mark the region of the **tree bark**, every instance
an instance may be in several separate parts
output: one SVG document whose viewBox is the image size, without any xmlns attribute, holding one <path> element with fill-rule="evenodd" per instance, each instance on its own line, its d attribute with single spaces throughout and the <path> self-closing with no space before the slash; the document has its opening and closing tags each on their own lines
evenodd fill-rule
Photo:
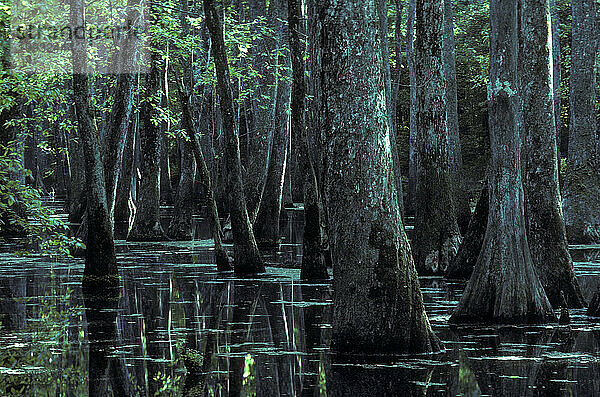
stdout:
<svg viewBox="0 0 600 397">
<path fill-rule="evenodd" d="M 276 39 L 265 32 L 265 28 L 273 28 L 278 22 L 274 15 L 278 15 L 281 2 L 286 0 L 271 0 L 268 12 L 265 0 L 250 0 L 250 17 L 255 23 L 251 29 L 254 38 L 252 45 L 252 68 L 259 73 L 254 87 L 251 102 L 251 114 L 248 132 L 248 160 L 246 164 L 245 189 L 248 211 L 251 221 L 254 222 L 259 210 L 266 181 L 269 157 L 269 149 L 274 129 L 274 120 L 275 104 L 277 93 L 275 74 L 272 69 L 276 64 L 277 59 L 273 59 L 272 53 L 276 46 Z M 262 23 L 258 24 L 259 18 L 264 18 Z"/>
<path fill-rule="evenodd" d="M 299 164 L 302 172 L 303 184 L 304 218 L 304 227 L 301 275 L 301 279 L 306 280 L 329 279 L 323 251 L 322 215 L 323 211 L 314 163 L 310 155 L 309 146 L 310 148 L 306 119 L 306 94 L 307 90 L 305 76 L 304 47 L 300 38 L 300 22 L 302 18 L 301 0 L 288 0 L 288 23 L 290 31 L 290 45 L 293 77 L 291 103 L 291 122 L 292 134 L 297 137 L 296 142 L 299 147 Z M 311 132 L 315 135 L 318 128 L 316 122 L 318 118 L 311 118 Z M 311 44 L 318 46 L 317 42 Z M 311 39 L 315 37 L 313 33 Z"/>
<path fill-rule="evenodd" d="M 446 91 L 446 115 L 448 134 L 449 149 L 448 153 L 450 168 L 452 193 L 455 209 L 457 222 L 461 232 L 465 232 L 471 217 L 469 201 L 468 189 L 466 189 L 462 171 L 463 165 L 458 118 L 458 109 L 456 67 L 455 41 L 454 32 L 454 13 L 452 7 L 452 0 L 443 0 L 444 13 L 443 32 L 443 41 L 444 75 Z"/>
<path fill-rule="evenodd" d="M 137 41 L 130 38 L 129 34 L 123 36 L 119 45 L 121 49 L 117 57 L 117 65 L 112 66 L 118 72 L 116 85 L 113 92 L 114 102 L 109 117 L 105 148 L 103 155 L 108 206 L 110 218 L 114 221 L 114 211 L 118 182 L 121 173 L 123 158 L 133 107 L 133 99 L 135 92 L 136 75 L 132 73 L 136 65 L 138 49 L 136 45 Z M 139 10 L 139 0 L 128 0 L 126 16 L 128 21 L 138 21 L 140 17 Z"/>
<path fill-rule="evenodd" d="M 396 127 L 394 106 L 395 102 L 392 97 L 394 92 L 392 88 L 392 79 L 390 63 L 390 56 L 388 34 L 388 17 L 387 0 L 378 0 L 379 24 L 381 42 L 381 54 L 383 62 L 383 67 L 385 79 L 385 92 L 389 121 L 388 121 L 394 173 L 395 175 L 395 182 L 399 208 L 404 219 L 404 212 L 403 193 L 400 161 L 397 144 L 397 131 Z"/>
<path fill-rule="evenodd" d="M 596 11 L 596 2 L 592 0 L 572 0 L 572 14 L 573 18 L 572 31 L 570 85 L 570 126 L 567 169 L 563 207 L 567 236 L 570 243 L 575 244 L 600 243 L 600 138 L 597 133 L 597 124 L 595 107 L 596 99 L 596 78 L 595 67 L 597 46 Z"/>
<path fill-rule="evenodd" d="M 101 156 L 98 136 L 89 107 L 89 88 L 87 64 L 87 40 L 73 40 L 71 49 L 73 72 L 72 78 L 74 101 L 78 128 L 83 148 L 85 168 L 86 190 L 88 217 L 88 226 L 83 284 L 84 291 L 91 291 L 97 288 L 103 277 L 117 275 L 117 266 L 113 236 L 113 231 L 107 205 L 104 172 Z M 70 16 L 72 26 L 84 26 L 85 7 L 83 0 L 76 0 L 71 3 Z M 112 286 L 119 281 L 115 277 Z"/>
<path fill-rule="evenodd" d="M 519 127 L 519 99 L 517 93 L 517 59 L 518 55 L 517 0 L 491 0 L 490 8 L 491 30 L 489 113 L 491 144 L 491 156 L 489 182 L 490 201 L 488 223 L 482 249 L 473 272 L 457 308 L 449 320 L 454 323 L 482 322 L 487 323 L 543 323 L 557 320 L 533 266 L 526 235 L 521 166 L 521 152 L 522 138 Z"/>
<path fill-rule="evenodd" d="M 259 273 L 264 271 L 264 264 L 258 250 L 253 230 L 247 210 L 242 179 L 242 174 L 240 157 L 239 140 L 236 132 L 231 91 L 229 85 L 229 72 L 223 35 L 222 25 L 220 21 L 215 7 L 214 0 L 203 0 L 205 15 L 210 34 L 212 45 L 212 55 L 215 63 L 217 79 L 217 86 L 223 123 L 223 130 L 225 137 L 225 154 L 227 166 L 228 187 L 230 198 L 230 212 L 234 243 L 234 250 L 235 270 L 236 274 L 244 274 Z"/>
<path fill-rule="evenodd" d="M 549 0 L 521 0 L 521 52 L 520 67 L 521 97 L 523 101 L 524 165 L 525 216 L 528 241 L 534 266 L 552 306 L 557 309 L 561 303 L 561 291 L 564 295 L 570 308 L 580 308 L 584 306 L 584 299 L 573 269 L 573 263 L 569 252 L 562 212 L 558 176 L 558 159 L 556 143 L 556 127 L 554 113 L 553 83 L 551 71 L 552 57 L 552 43 Z"/>
<path fill-rule="evenodd" d="M 145 77 L 145 99 L 142 105 L 143 126 L 140 135 L 141 161 L 141 177 L 139 193 L 137 201 L 137 209 L 131 231 L 127 237 L 127 241 L 161 241 L 167 239 L 160 223 L 160 148 L 161 134 L 159 126 L 155 124 L 156 108 L 160 102 L 161 90 L 161 71 L 164 66 L 157 48 L 152 48 L 150 56 L 150 68 Z"/>
<path fill-rule="evenodd" d="M 126 238 L 132 223 L 132 218 L 134 214 L 131 190 L 134 178 L 134 172 L 136 139 L 139 122 L 139 113 L 137 113 L 134 121 L 129 124 L 128 128 L 127 139 L 123 156 L 123 162 L 121 166 L 122 170 L 122 174 L 119 178 L 115 203 L 114 216 L 114 230 L 115 238 L 122 239 Z"/>
<path fill-rule="evenodd" d="M 560 92 L 561 86 L 561 56 L 560 33 L 560 24 L 559 9 L 556 0 L 551 0 L 551 12 L 552 22 L 551 26 L 552 30 L 552 46 L 553 68 L 553 96 L 555 120 L 558 159 L 560 164 L 561 152 L 560 142 L 561 130 L 561 96 Z"/>
<path fill-rule="evenodd" d="M 415 71 L 414 41 L 415 37 L 416 0 L 409 0 L 407 28 L 407 47 L 406 51 L 407 57 L 407 63 L 409 72 L 410 110 L 409 133 L 409 168 L 408 195 L 406 208 L 406 212 L 415 215 L 416 199 L 417 173 L 416 138 L 417 136 L 417 83 Z"/>
<path fill-rule="evenodd" d="M 417 0 L 416 9 L 415 69 L 416 79 L 420 83 L 417 87 L 417 127 L 416 146 L 417 168 L 416 205 L 414 237 L 412 246 L 417 270 L 420 275 L 444 274 L 451 260 L 457 253 L 461 241 L 454 208 L 451 171 L 449 161 L 449 143 L 446 119 L 447 115 L 443 55 L 443 27 L 444 15 L 443 0 L 427 3 L 421 0 Z"/>
<path fill-rule="evenodd" d="M 275 8 L 279 13 L 278 17 L 279 44 L 280 54 L 278 58 L 279 72 L 281 76 L 278 78 L 275 102 L 275 120 L 273 132 L 266 179 L 259 208 L 254 227 L 258 244 L 262 246 L 273 247 L 278 245 L 279 239 L 279 221 L 282 204 L 282 199 L 287 160 L 289 155 L 288 148 L 290 139 L 289 120 L 289 113 L 292 87 L 290 80 L 292 76 L 291 65 L 291 58 L 288 53 L 289 33 L 287 25 L 281 22 L 287 18 L 288 10 L 287 0 L 274 0 L 282 3 Z"/>
<path fill-rule="evenodd" d="M 193 154 L 197 164 L 202 183 L 206 192 L 206 200 L 209 211 L 209 216 L 213 232 L 213 237 L 215 244 L 215 258 L 218 271 L 227 271 L 231 270 L 231 266 L 229 257 L 222 243 L 222 230 L 217 206 L 215 198 L 211 175 L 206 162 L 195 130 L 193 126 L 193 112 L 190 105 L 192 99 L 187 88 L 182 85 L 179 88 L 179 94 L 182 107 L 182 124 L 184 129 L 190 140 L 190 147 L 193 151 Z"/>
<path fill-rule="evenodd" d="M 169 226 L 168 235 L 171 239 L 178 240 L 192 240 L 194 235 L 192 224 L 192 218 L 194 206 L 194 182 L 196 174 L 196 164 L 192 148 L 192 144 L 188 141 L 182 139 L 181 145 L 182 149 L 180 167 L 180 177 L 177 189 L 173 215 Z"/>
<path fill-rule="evenodd" d="M 328 172 L 326 185 L 327 207 L 334 271 L 334 280 L 332 348 L 339 352 L 431 352 L 441 349 L 441 343 L 432 331 L 426 314 L 416 272 L 412 260 L 397 201 L 389 135 L 388 116 L 378 28 L 377 0 L 357 1 L 333 1 L 318 6 L 324 33 L 322 71 L 326 120 Z"/>
</svg>

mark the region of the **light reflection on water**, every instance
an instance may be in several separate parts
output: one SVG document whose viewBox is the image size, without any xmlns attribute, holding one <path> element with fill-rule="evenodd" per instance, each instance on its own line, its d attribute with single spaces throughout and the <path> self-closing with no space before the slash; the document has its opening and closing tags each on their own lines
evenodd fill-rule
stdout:
<svg viewBox="0 0 600 397">
<path fill-rule="evenodd" d="M 440 278 L 421 278 L 427 312 L 436 333 L 445 341 L 446 353 L 416 357 L 336 358 L 329 353 L 331 289 L 329 284 L 300 283 L 298 269 L 289 268 L 301 255 L 296 231 L 280 252 L 266 255 L 268 263 L 284 263 L 285 268 L 268 267 L 266 275 L 248 280 L 215 273 L 209 241 L 131 244 L 118 242 L 121 283 L 119 299 L 98 310 L 85 310 L 80 285 L 83 266 L 81 260 L 55 261 L 0 254 L 0 395 L 105 395 L 177 395 L 346 396 L 409 395 L 580 396 L 600 395 L 600 368 L 597 361 L 600 348 L 600 325 L 587 318 L 583 309 L 571 311 L 572 326 L 502 327 L 450 327 L 446 321 L 459 298 L 465 283 L 447 282 Z M 576 268 L 587 298 L 599 286 L 600 247 L 572 247 Z"/>
</svg>

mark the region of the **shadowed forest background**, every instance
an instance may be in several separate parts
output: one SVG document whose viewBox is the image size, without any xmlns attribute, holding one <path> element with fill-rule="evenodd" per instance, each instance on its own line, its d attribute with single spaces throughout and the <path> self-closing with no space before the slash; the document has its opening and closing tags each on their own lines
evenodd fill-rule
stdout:
<svg viewBox="0 0 600 397">
<path fill-rule="evenodd" d="M 188 0 L 0 1 L 0 395 L 121 396 L 354 396 L 393 395 L 600 396 L 600 68 L 600 5 L 597 0 Z"/>
</svg>

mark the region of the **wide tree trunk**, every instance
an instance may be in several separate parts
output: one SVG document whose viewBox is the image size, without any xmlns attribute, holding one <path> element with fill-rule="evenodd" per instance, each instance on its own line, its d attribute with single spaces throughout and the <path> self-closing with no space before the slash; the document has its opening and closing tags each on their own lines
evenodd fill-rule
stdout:
<svg viewBox="0 0 600 397">
<path fill-rule="evenodd" d="M 427 6 L 424 1 L 417 0 L 416 14 L 415 67 L 417 81 L 421 83 L 417 87 L 417 134 L 416 139 L 417 173 L 415 226 L 412 246 L 417 270 L 420 275 L 443 274 L 458 250 L 460 243 L 460 235 L 454 209 L 452 182 L 449 161 L 449 143 L 446 119 L 446 99 L 443 54 L 443 29 L 444 13 L 443 0 L 438 0 Z"/>
<path fill-rule="evenodd" d="M 212 55 L 215 63 L 217 79 L 217 91 L 219 95 L 220 106 L 223 122 L 223 128 L 225 143 L 225 154 L 227 166 L 227 173 L 230 207 L 234 246 L 235 273 L 242 274 L 260 273 L 264 271 L 264 264 L 258 250 L 252 226 L 247 210 L 242 179 L 242 170 L 240 158 L 239 140 L 237 135 L 233 110 L 232 95 L 229 84 L 229 69 L 227 59 L 222 26 L 213 0 L 203 0 L 205 15 L 212 43 Z"/>
<path fill-rule="evenodd" d="M 596 101 L 596 74 L 595 67 L 597 47 L 596 4 L 595 0 L 572 0 L 572 14 L 573 18 L 572 31 L 570 85 L 570 126 L 567 167 L 563 205 L 567 236 L 570 243 L 579 244 L 600 243 L 600 138 L 597 133 L 597 124 L 595 107 Z"/>
<path fill-rule="evenodd" d="M 296 138 L 295 142 L 299 147 L 299 164 L 302 172 L 304 211 L 304 227 L 301 275 L 302 280 L 308 280 L 329 279 L 323 251 L 322 215 L 323 211 L 315 166 L 309 150 L 310 144 L 307 127 L 305 107 L 307 90 L 305 76 L 304 47 L 300 37 L 300 22 L 302 18 L 301 0 L 288 0 L 288 21 L 290 32 L 290 45 L 293 77 L 291 103 L 291 125 L 292 133 Z M 310 130 L 314 137 L 318 130 L 318 117 L 312 117 Z M 314 25 L 313 28 L 320 30 L 320 25 Z M 311 36 L 311 39 L 315 38 L 315 31 Z M 320 44 L 310 43 L 316 47 Z"/>
<path fill-rule="evenodd" d="M 490 8 L 491 30 L 489 113 L 491 144 L 491 157 L 489 179 L 489 189 L 490 199 L 488 223 L 482 249 L 474 270 L 457 308 L 449 320 L 454 323 L 482 322 L 487 323 L 543 323 L 557 320 L 537 275 L 532 261 L 526 236 L 521 166 L 521 152 L 522 138 L 519 125 L 519 98 L 517 94 L 517 59 L 518 53 L 517 0 L 491 0 Z"/>
<path fill-rule="evenodd" d="M 334 271 L 333 321 L 332 348 L 340 352 L 431 352 L 441 349 L 441 342 L 432 332 L 424 307 L 418 280 L 397 202 L 389 134 L 387 105 L 385 98 L 385 86 L 380 47 L 377 0 L 357 1 L 334 0 L 318 6 L 324 32 L 322 69 L 324 104 L 326 120 L 328 172 L 326 185 L 327 207 Z"/>
<path fill-rule="evenodd" d="M 549 7 L 549 0 L 521 0 L 521 38 L 520 67 L 521 97 L 523 101 L 524 171 L 525 215 L 528 241 L 534 266 L 552 306 L 558 308 L 561 303 L 561 291 L 564 295 L 569 307 L 580 308 L 584 306 L 584 299 L 578 282 L 574 273 L 572 260 L 568 250 L 564 221 L 562 215 L 558 176 L 558 167 L 554 110 L 553 84 L 551 71 L 552 53 L 552 42 Z"/>
<path fill-rule="evenodd" d="M 443 44 L 444 74 L 446 94 L 446 117 L 448 133 L 449 150 L 448 154 L 450 167 L 451 183 L 457 222 L 461 232 L 466 231 L 471 215 L 468 191 L 465 187 L 465 183 L 462 172 L 463 164 L 458 119 L 458 102 L 457 95 L 456 60 L 454 30 L 454 13 L 452 7 L 452 0 L 443 0 L 444 13 L 443 32 Z"/>
<path fill-rule="evenodd" d="M 276 102 L 274 115 L 275 119 L 266 179 L 258 213 L 254 226 L 257 241 L 259 245 L 271 247 L 277 246 L 279 239 L 279 221 L 281 209 L 288 150 L 290 140 L 289 115 L 292 85 L 290 81 L 292 76 L 291 63 L 291 58 L 287 50 L 289 41 L 289 30 L 287 25 L 279 21 L 278 25 L 279 37 L 279 48 L 281 52 L 278 58 L 278 64 L 280 68 L 280 75 L 277 82 Z M 288 11 L 287 0 L 274 0 L 281 3 L 276 8 L 278 12 L 278 20 L 283 21 L 287 18 Z"/>
<path fill-rule="evenodd" d="M 99 278 L 117 274 L 117 266 L 113 236 L 112 222 L 109 215 L 106 197 L 104 171 L 101 156 L 98 133 L 95 127 L 89 107 L 89 88 L 87 62 L 87 42 L 83 40 L 74 40 L 72 44 L 72 60 L 73 72 L 72 79 L 75 109 L 79 134 L 82 141 L 85 169 L 88 221 L 83 288 L 85 292 L 96 289 L 100 283 Z M 72 26 L 84 26 L 85 5 L 83 1 L 78 0 L 71 3 L 70 12 Z M 115 277 L 113 283 L 118 282 Z"/>
<path fill-rule="evenodd" d="M 159 126 L 155 124 L 156 109 L 160 101 L 161 83 L 161 70 L 163 70 L 163 62 L 157 48 L 151 50 L 150 61 L 150 68 L 145 77 L 145 100 L 142 104 L 142 112 L 143 122 L 140 134 L 141 162 L 140 170 L 141 176 L 139 193 L 137 199 L 137 208 L 133 224 L 127 239 L 129 241 L 161 241 L 167 239 L 160 222 L 160 158 L 161 134 Z"/>
</svg>

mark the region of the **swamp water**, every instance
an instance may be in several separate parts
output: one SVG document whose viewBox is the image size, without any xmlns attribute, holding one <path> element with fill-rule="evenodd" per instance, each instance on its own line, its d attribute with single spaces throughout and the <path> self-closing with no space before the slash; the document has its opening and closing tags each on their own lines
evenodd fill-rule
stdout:
<svg viewBox="0 0 600 397">
<path fill-rule="evenodd" d="M 445 342 L 446 353 L 414 357 L 388 356 L 366 361 L 360 358 L 337 359 L 330 354 L 331 284 L 302 283 L 297 269 L 291 268 L 301 257 L 301 225 L 297 211 L 287 211 L 289 219 L 281 224 L 285 239 L 279 252 L 264 255 L 269 265 L 267 273 L 255 279 L 241 279 L 214 271 L 212 245 L 200 221 L 197 242 L 133 243 L 117 242 L 121 290 L 117 299 L 86 307 L 81 290 L 83 262 L 77 259 L 56 261 L 37 257 L 19 257 L 9 253 L 15 249 L 9 245 L 1 246 L 0 265 L 0 395 L 39 396 L 205 396 L 318 396 L 458 396 L 600 396 L 600 325 L 585 316 L 585 310 L 571 310 L 571 327 L 552 325 L 532 327 L 451 327 L 446 323 L 460 296 L 465 283 L 451 283 L 439 278 L 420 278 L 426 308 L 435 332 Z M 573 246 L 571 251 L 587 299 L 600 283 L 600 246 Z"/>
</svg>

